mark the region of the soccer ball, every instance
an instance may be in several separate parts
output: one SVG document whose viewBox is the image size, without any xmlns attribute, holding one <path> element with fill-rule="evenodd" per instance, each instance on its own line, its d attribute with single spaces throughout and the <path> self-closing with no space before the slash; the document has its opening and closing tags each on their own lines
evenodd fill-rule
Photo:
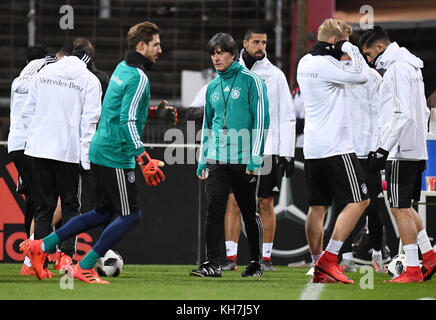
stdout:
<svg viewBox="0 0 436 320">
<path fill-rule="evenodd" d="M 389 275 L 391 279 L 395 279 L 396 278 L 404 272 L 406 271 L 406 257 L 404 254 L 400 254 L 396 256 L 395 256 L 389 264 L 387 269 Z"/>
<path fill-rule="evenodd" d="M 100 276 L 109 277 L 117 277 L 121 273 L 123 266 L 123 260 L 120 254 L 112 250 L 108 250 L 104 256 L 98 259 L 95 267 L 97 271 Z"/>
</svg>

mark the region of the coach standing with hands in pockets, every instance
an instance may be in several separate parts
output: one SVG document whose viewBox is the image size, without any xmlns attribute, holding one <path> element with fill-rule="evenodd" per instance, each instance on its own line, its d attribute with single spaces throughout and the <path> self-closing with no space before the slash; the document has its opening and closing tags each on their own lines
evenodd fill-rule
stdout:
<svg viewBox="0 0 436 320">
<path fill-rule="evenodd" d="M 246 229 L 250 252 L 250 262 L 241 277 L 261 277 L 263 272 L 260 253 L 261 235 L 262 227 L 255 218 L 256 210 L 256 186 L 257 178 L 254 172 L 261 167 L 265 140 L 269 123 L 268 99 L 265 85 L 259 76 L 251 72 L 238 63 L 238 46 L 230 34 L 218 33 L 208 42 L 208 50 L 218 75 L 207 87 L 202 139 L 197 176 L 206 182 L 207 209 L 206 232 L 207 261 L 199 266 L 199 268 L 191 271 L 190 275 L 205 277 L 221 277 L 221 269 L 219 265 L 220 253 L 220 247 L 224 233 L 224 219 L 229 191 L 231 186 L 241 211 Z"/>
</svg>

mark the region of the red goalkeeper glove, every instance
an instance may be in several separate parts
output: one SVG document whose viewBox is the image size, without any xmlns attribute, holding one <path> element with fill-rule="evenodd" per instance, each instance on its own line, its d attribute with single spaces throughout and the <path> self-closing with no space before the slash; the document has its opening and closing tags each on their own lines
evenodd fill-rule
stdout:
<svg viewBox="0 0 436 320">
<path fill-rule="evenodd" d="M 156 186 L 161 182 L 165 181 L 165 176 L 159 167 L 163 167 L 164 163 L 157 159 L 151 159 L 147 152 L 145 150 L 141 155 L 136 158 L 136 163 L 140 166 L 144 176 L 147 186 Z"/>
<path fill-rule="evenodd" d="M 158 106 L 150 106 L 149 109 L 149 114 L 148 114 L 151 119 L 157 119 L 167 121 L 172 121 L 174 125 L 176 125 L 178 121 L 178 115 L 177 108 L 172 106 L 168 106 L 168 102 L 166 100 L 162 100 Z"/>
</svg>

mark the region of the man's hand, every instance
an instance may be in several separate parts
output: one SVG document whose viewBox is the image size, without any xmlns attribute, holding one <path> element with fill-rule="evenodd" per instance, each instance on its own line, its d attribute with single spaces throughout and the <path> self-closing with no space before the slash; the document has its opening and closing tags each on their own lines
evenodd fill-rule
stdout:
<svg viewBox="0 0 436 320">
<path fill-rule="evenodd" d="M 165 176 L 159 167 L 163 167 L 165 162 L 155 159 L 151 159 L 145 150 L 141 155 L 136 158 L 136 163 L 140 166 L 144 176 L 147 186 L 156 186 L 160 183 L 165 181 Z"/>
<path fill-rule="evenodd" d="M 150 106 L 149 109 L 149 114 L 150 118 L 155 118 L 161 120 L 168 121 L 172 121 L 175 126 L 178 121 L 178 115 L 177 108 L 172 106 L 168 106 L 168 102 L 166 100 L 162 100 L 159 104 L 158 106 Z"/>
<path fill-rule="evenodd" d="M 381 148 L 378 148 L 375 152 L 371 151 L 368 156 L 369 166 L 372 170 L 379 171 L 384 169 L 386 165 L 387 157 L 388 159 L 389 152 Z"/>
<path fill-rule="evenodd" d="M 286 156 L 281 156 L 280 158 L 279 156 L 278 163 L 279 168 L 282 177 L 285 176 L 288 178 L 294 173 L 295 163 L 294 165 L 294 160 L 292 157 Z"/>
<path fill-rule="evenodd" d="M 208 168 L 204 169 L 201 171 L 201 175 L 198 175 L 198 177 L 200 180 L 204 180 L 207 179 L 208 175 L 208 169 L 206 169 Z"/>
</svg>

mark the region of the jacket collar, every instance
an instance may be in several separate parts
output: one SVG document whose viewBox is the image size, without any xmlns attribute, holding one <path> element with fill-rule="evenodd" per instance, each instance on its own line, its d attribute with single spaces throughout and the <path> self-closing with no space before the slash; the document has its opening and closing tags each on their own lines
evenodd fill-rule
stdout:
<svg viewBox="0 0 436 320">
<path fill-rule="evenodd" d="M 222 72 L 217 70 L 217 74 L 221 77 L 225 79 L 229 79 L 233 77 L 236 73 L 237 74 L 242 67 L 238 62 L 236 59 L 235 60 L 226 70 Z"/>
<path fill-rule="evenodd" d="M 393 63 L 401 61 L 405 62 L 411 65 L 416 68 L 423 68 L 423 64 L 422 60 L 411 53 L 405 48 L 399 46 L 396 42 L 392 42 L 385 50 L 383 54 L 380 55 L 375 62 L 376 68 L 379 69 L 388 69 Z"/>
<path fill-rule="evenodd" d="M 146 70 L 150 70 L 154 63 L 149 60 L 135 50 L 128 50 L 125 56 L 125 58 L 126 64 L 132 67 L 136 67 L 141 69 L 145 72 Z"/>
<path fill-rule="evenodd" d="M 264 56 L 261 60 L 257 60 L 253 65 L 250 70 L 256 65 L 262 64 L 266 64 L 270 62 L 269 61 L 267 57 L 267 54 L 266 51 Z M 240 57 L 241 57 L 239 61 L 240 64 L 248 69 L 245 62 L 243 58 L 242 58 L 245 51 L 245 49 L 243 48 L 240 53 Z"/>
</svg>

